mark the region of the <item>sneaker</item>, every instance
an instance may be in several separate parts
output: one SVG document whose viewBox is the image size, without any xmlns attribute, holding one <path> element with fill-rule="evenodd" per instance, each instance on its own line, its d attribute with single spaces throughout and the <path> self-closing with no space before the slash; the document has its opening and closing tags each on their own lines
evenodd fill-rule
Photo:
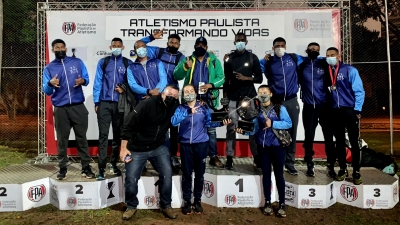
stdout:
<svg viewBox="0 0 400 225">
<path fill-rule="evenodd" d="M 353 172 L 352 178 L 353 176 L 353 182 L 355 185 L 359 185 L 363 183 L 362 178 L 361 180 L 361 175 L 358 171 L 354 173 Z"/>
<path fill-rule="evenodd" d="M 261 170 L 261 161 L 259 157 L 257 156 L 253 156 L 253 166 L 260 170 Z"/>
<path fill-rule="evenodd" d="M 308 163 L 307 164 L 307 169 L 306 176 L 313 177 L 315 177 L 314 164 L 312 161 Z"/>
<path fill-rule="evenodd" d="M 57 175 L 57 179 L 62 180 L 66 178 L 67 172 L 67 168 L 60 168 L 60 170 L 58 174 Z"/>
<path fill-rule="evenodd" d="M 286 209 L 285 204 L 279 204 L 279 206 L 278 210 L 277 215 L 281 217 L 286 217 Z"/>
<path fill-rule="evenodd" d="M 96 179 L 98 180 L 98 181 L 106 179 L 105 178 L 105 170 L 103 169 L 99 169 L 99 174 L 98 174 Z"/>
<path fill-rule="evenodd" d="M 162 211 L 164 214 L 166 216 L 171 219 L 176 219 L 178 216 L 179 215 L 175 212 L 174 211 L 172 208 L 173 207 L 168 207 L 164 209 L 162 209 Z"/>
<path fill-rule="evenodd" d="M 87 179 L 95 178 L 96 176 L 92 171 L 90 166 L 89 165 L 87 166 L 86 167 L 82 169 L 81 175 L 84 177 L 89 178 Z"/>
<path fill-rule="evenodd" d="M 298 175 L 298 171 L 296 170 L 294 166 L 285 166 L 287 172 L 292 175 Z"/>
<path fill-rule="evenodd" d="M 231 156 L 227 156 L 227 160 L 225 166 L 226 169 L 228 170 L 232 170 L 233 168 L 233 157 Z"/>
<path fill-rule="evenodd" d="M 137 209 L 127 209 L 123 214 L 123 220 L 130 220 L 137 211 Z"/>
<path fill-rule="evenodd" d="M 333 168 L 329 168 L 327 167 L 326 171 L 326 175 L 331 178 L 335 179 L 337 175 Z"/>
<path fill-rule="evenodd" d="M 223 168 L 224 166 L 223 164 L 218 157 L 219 156 L 213 156 L 215 157 L 211 157 L 209 161 L 209 164 L 216 167 Z"/>
<path fill-rule="evenodd" d="M 198 214 L 202 214 L 203 213 L 203 209 L 200 202 L 199 201 L 195 201 L 193 205 L 193 207 L 194 211 Z"/>
<path fill-rule="evenodd" d="M 266 201 L 265 205 L 262 210 L 262 213 L 265 215 L 273 215 L 273 211 L 272 206 L 270 202 L 271 201 Z"/>
<path fill-rule="evenodd" d="M 111 164 L 110 167 L 110 172 L 114 174 L 115 175 L 119 176 L 123 173 L 121 171 L 116 164 Z"/>
<path fill-rule="evenodd" d="M 345 180 L 346 177 L 348 177 L 348 173 L 347 169 L 340 169 L 337 176 L 336 175 L 336 179 L 337 181 L 341 181 Z"/>
<path fill-rule="evenodd" d="M 191 214 L 192 210 L 192 206 L 190 201 L 184 201 L 184 206 L 182 208 L 182 212 L 184 215 L 188 215 Z"/>
</svg>

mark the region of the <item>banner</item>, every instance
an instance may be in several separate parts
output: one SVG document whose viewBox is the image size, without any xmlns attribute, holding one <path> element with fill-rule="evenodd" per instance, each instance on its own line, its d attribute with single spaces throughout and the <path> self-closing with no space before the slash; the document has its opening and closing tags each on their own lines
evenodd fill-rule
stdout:
<svg viewBox="0 0 400 225">
<path fill-rule="evenodd" d="M 48 61 L 54 60 L 54 55 L 51 51 L 51 42 L 58 37 L 66 42 L 69 57 L 73 55 L 83 60 L 89 72 L 90 81 L 87 87 L 83 88 L 86 99 L 85 104 L 89 112 L 89 125 L 87 135 L 88 140 L 98 140 L 98 132 L 97 117 L 94 110 L 93 93 L 93 85 L 97 63 L 102 58 L 112 54 L 109 48 L 111 40 L 115 37 L 123 38 L 125 49 L 122 55 L 132 60 L 136 59 L 135 54 L 130 54 L 136 41 L 151 34 L 155 31 L 164 28 L 168 33 L 163 39 L 153 41 L 148 45 L 166 47 L 168 34 L 178 34 L 183 38 L 179 50 L 186 56 L 193 52 L 195 39 L 203 35 L 208 41 L 208 50 L 212 51 L 222 61 L 224 55 L 235 49 L 234 38 L 236 33 L 243 32 L 247 35 L 248 41 L 247 49 L 251 51 L 261 59 L 272 49 L 273 40 L 278 37 L 284 37 L 287 42 L 287 52 L 305 56 L 305 51 L 309 42 L 318 42 L 321 47 L 321 55 L 324 56 L 327 48 L 334 46 L 340 48 L 340 10 L 317 10 L 259 11 L 137 11 L 133 12 L 113 11 L 47 11 L 48 43 Z M 46 101 L 47 117 L 47 148 L 49 154 L 55 154 L 56 150 L 54 125 L 50 97 Z M 297 140 L 304 140 L 304 131 L 300 114 Z M 217 138 L 225 138 L 226 127 L 217 128 Z M 322 129 L 318 125 L 315 141 L 323 141 Z M 75 134 L 71 131 L 70 140 L 74 140 Z M 247 137 L 238 135 L 239 140 Z M 111 127 L 109 136 L 112 140 Z M 267 83 L 265 76 L 263 84 Z"/>
</svg>

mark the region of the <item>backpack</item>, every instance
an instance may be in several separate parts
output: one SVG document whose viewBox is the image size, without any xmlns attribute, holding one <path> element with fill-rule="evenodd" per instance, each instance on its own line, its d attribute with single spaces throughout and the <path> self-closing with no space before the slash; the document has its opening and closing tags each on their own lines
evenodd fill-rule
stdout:
<svg viewBox="0 0 400 225">
<path fill-rule="evenodd" d="M 164 54 L 165 48 L 159 48 L 159 52 L 157 58 L 163 62 L 165 63 L 172 64 L 176 66 L 178 65 L 181 57 L 182 57 L 182 53 L 180 52 L 176 55 L 175 62 L 171 63 L 173 62 L 166 61 L 161 59 L 162 55 Z"/>
<path fill-rule="evenodd" d="M 103 77 L 104 77 L 106 73 L 106 68 L 111 59 L 111 58 L 112 57 L 108 56 L 104 58 L 103 67 L 102 65 Z M 129 60 L 127 58 L 123 57 L 123 61 L 125 68 L 125 77 L 127 74 L 127 70 L 129 66 Z"/>
<path fill-rule="evenodd" d="M 271 63 L 267 63 L 270 61 L 272 62 L 273 60 L 273 56 L 270 56 L 268 60 L 266 60 L 265 65 L 265 72 L 267 73 L 266 76 L 267 74 L 267 78 L 269 81 L 271 74 L 272 76 Z M 295 62 L 297 74 L 299 74 L 299 70 L 297 65 L 298 63 L 298 59 L 296 54 L 292 53 L 288 53 L 294 62 Z"/>
</svg>

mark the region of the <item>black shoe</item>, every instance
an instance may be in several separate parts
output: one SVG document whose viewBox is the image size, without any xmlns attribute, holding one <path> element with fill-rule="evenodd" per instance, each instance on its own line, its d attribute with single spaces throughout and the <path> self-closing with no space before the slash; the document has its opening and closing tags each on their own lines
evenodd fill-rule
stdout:
<svg viewBox="0 0 400 225">
<path fill-rule="evenodd" d="M 277 215 L 281 217 L 286 217 L 286 209 L 285 204 L 279 204 L 279 206 L 278 210 Z"/>
<path fill-rule="evenodd" d="M 58 174 L 57 175 L 57 179 L 62 180 L 66 178 L 67 172 L 67 168 L 60 168 L 60 170 Z"/>
<path fill-rule="evenodd" d="M 200 202 L 199 201 L 195 201 L 193 205 L 193 207 L 194 211 L 198 214 L 202 214 L 203 213 L 203 209 Z"/>
<path fill-rule="evenodd" d="M 227 160 L 225 166 L 226 169 L 228 170 L 232 170 L 233 168 L 233 157 L 231 156 L 227 156 Z"/>
<path fill-rule="evenodd" d="M 212 167 L 213 166 L 220 168 L 223 168 L 224 166 L 223 164 L 218 157 L 219 156 L 213 156 L 215 157 L 210 157 L 209 163 Z"/>
<path fill-rule="evenodd" d="M 348 173 L 347 169 L 340 169 L 337 176 L 336 175 L 336 179 L 337 181 L 341 181 L 346 180 L 344 179 L 348 177 Z"/>
<path fill-rule="evenodd" d="M 268 201 L 266 201 L 265 205 L 262 210 L 262 213 L 265 215 L 273 215 L 273 211 L 271 203 Z"/>
<path fill-rule="evenodd" d="M 363 183 L 362 179 L 361 178 L 361 174 L 357 171 L 358 172 L 353 172 L 352 178 L 353 176 L 353 182 L 355 185 L 359 185 Z"/>
<path fill-rule="evenodd" d="M 292 175 L 298 175 L 298 171 L 296 170 L 294 166 L 285 166 L 287 172 Z"/>
<path fill-rule="evenodd" d="M 121 171 L 116 164 L 111 164 L 110 168 L 110 172 L 111 172 L 115 175 L 119 176 L 123 173 Z"/>
<path fill-rule="evenodd" d="M 335 179 L 337 175 L 333 168 L 329 168 L 329 166 L 326 170 L 326 175 L 331 178 Z"/>
<path fill-rule="evenodd" d="M 181 166 L 181 164 L 178 159 L 177 156 L 171 156 L 171 164 L 173 168 L 180 168 Z"/>
<path fill-rule="evenodd" d="M 307 169 L 306 176 L 313 177 L 315 177 L 314 164 L 312 160 L 311 162 L 307 163 Z"/>
<path fill-rule="evenodd" d="M 92 171 L 90 166 L 89 165 L 87 166 L 86 167 L 82 169 L 81 175 L 84 177 L 88 178 L 89 179 L 95 178 L 96 177 L 94 173 Z"/>
<path fill-rule="evenodd" d="M 192 210 L 192 205 L 190 201 L 184 201 L 184 206 L 182 208 L 182 212 L 184 215 L 188 215 L 191 214 Z"/>
</svg>

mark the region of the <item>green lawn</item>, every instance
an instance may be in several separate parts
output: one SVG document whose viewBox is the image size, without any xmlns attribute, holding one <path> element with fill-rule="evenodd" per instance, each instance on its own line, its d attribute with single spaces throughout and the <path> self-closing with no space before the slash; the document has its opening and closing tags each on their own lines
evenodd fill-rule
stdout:
<svg viewBox="0 0 400 225">
<path fill-rule="evenodd" d="M 1 146 L 0 144 L 0 168 L 6 167 L 6 166 L 14 164 L 21 164 L 26 162 L 30 159 L 35 158 L 33 157 L 37 156 L 37 152 L 32 150 L 20 150 L 15 148 L 11 148 L 6 146 Z"/>
</svg>

